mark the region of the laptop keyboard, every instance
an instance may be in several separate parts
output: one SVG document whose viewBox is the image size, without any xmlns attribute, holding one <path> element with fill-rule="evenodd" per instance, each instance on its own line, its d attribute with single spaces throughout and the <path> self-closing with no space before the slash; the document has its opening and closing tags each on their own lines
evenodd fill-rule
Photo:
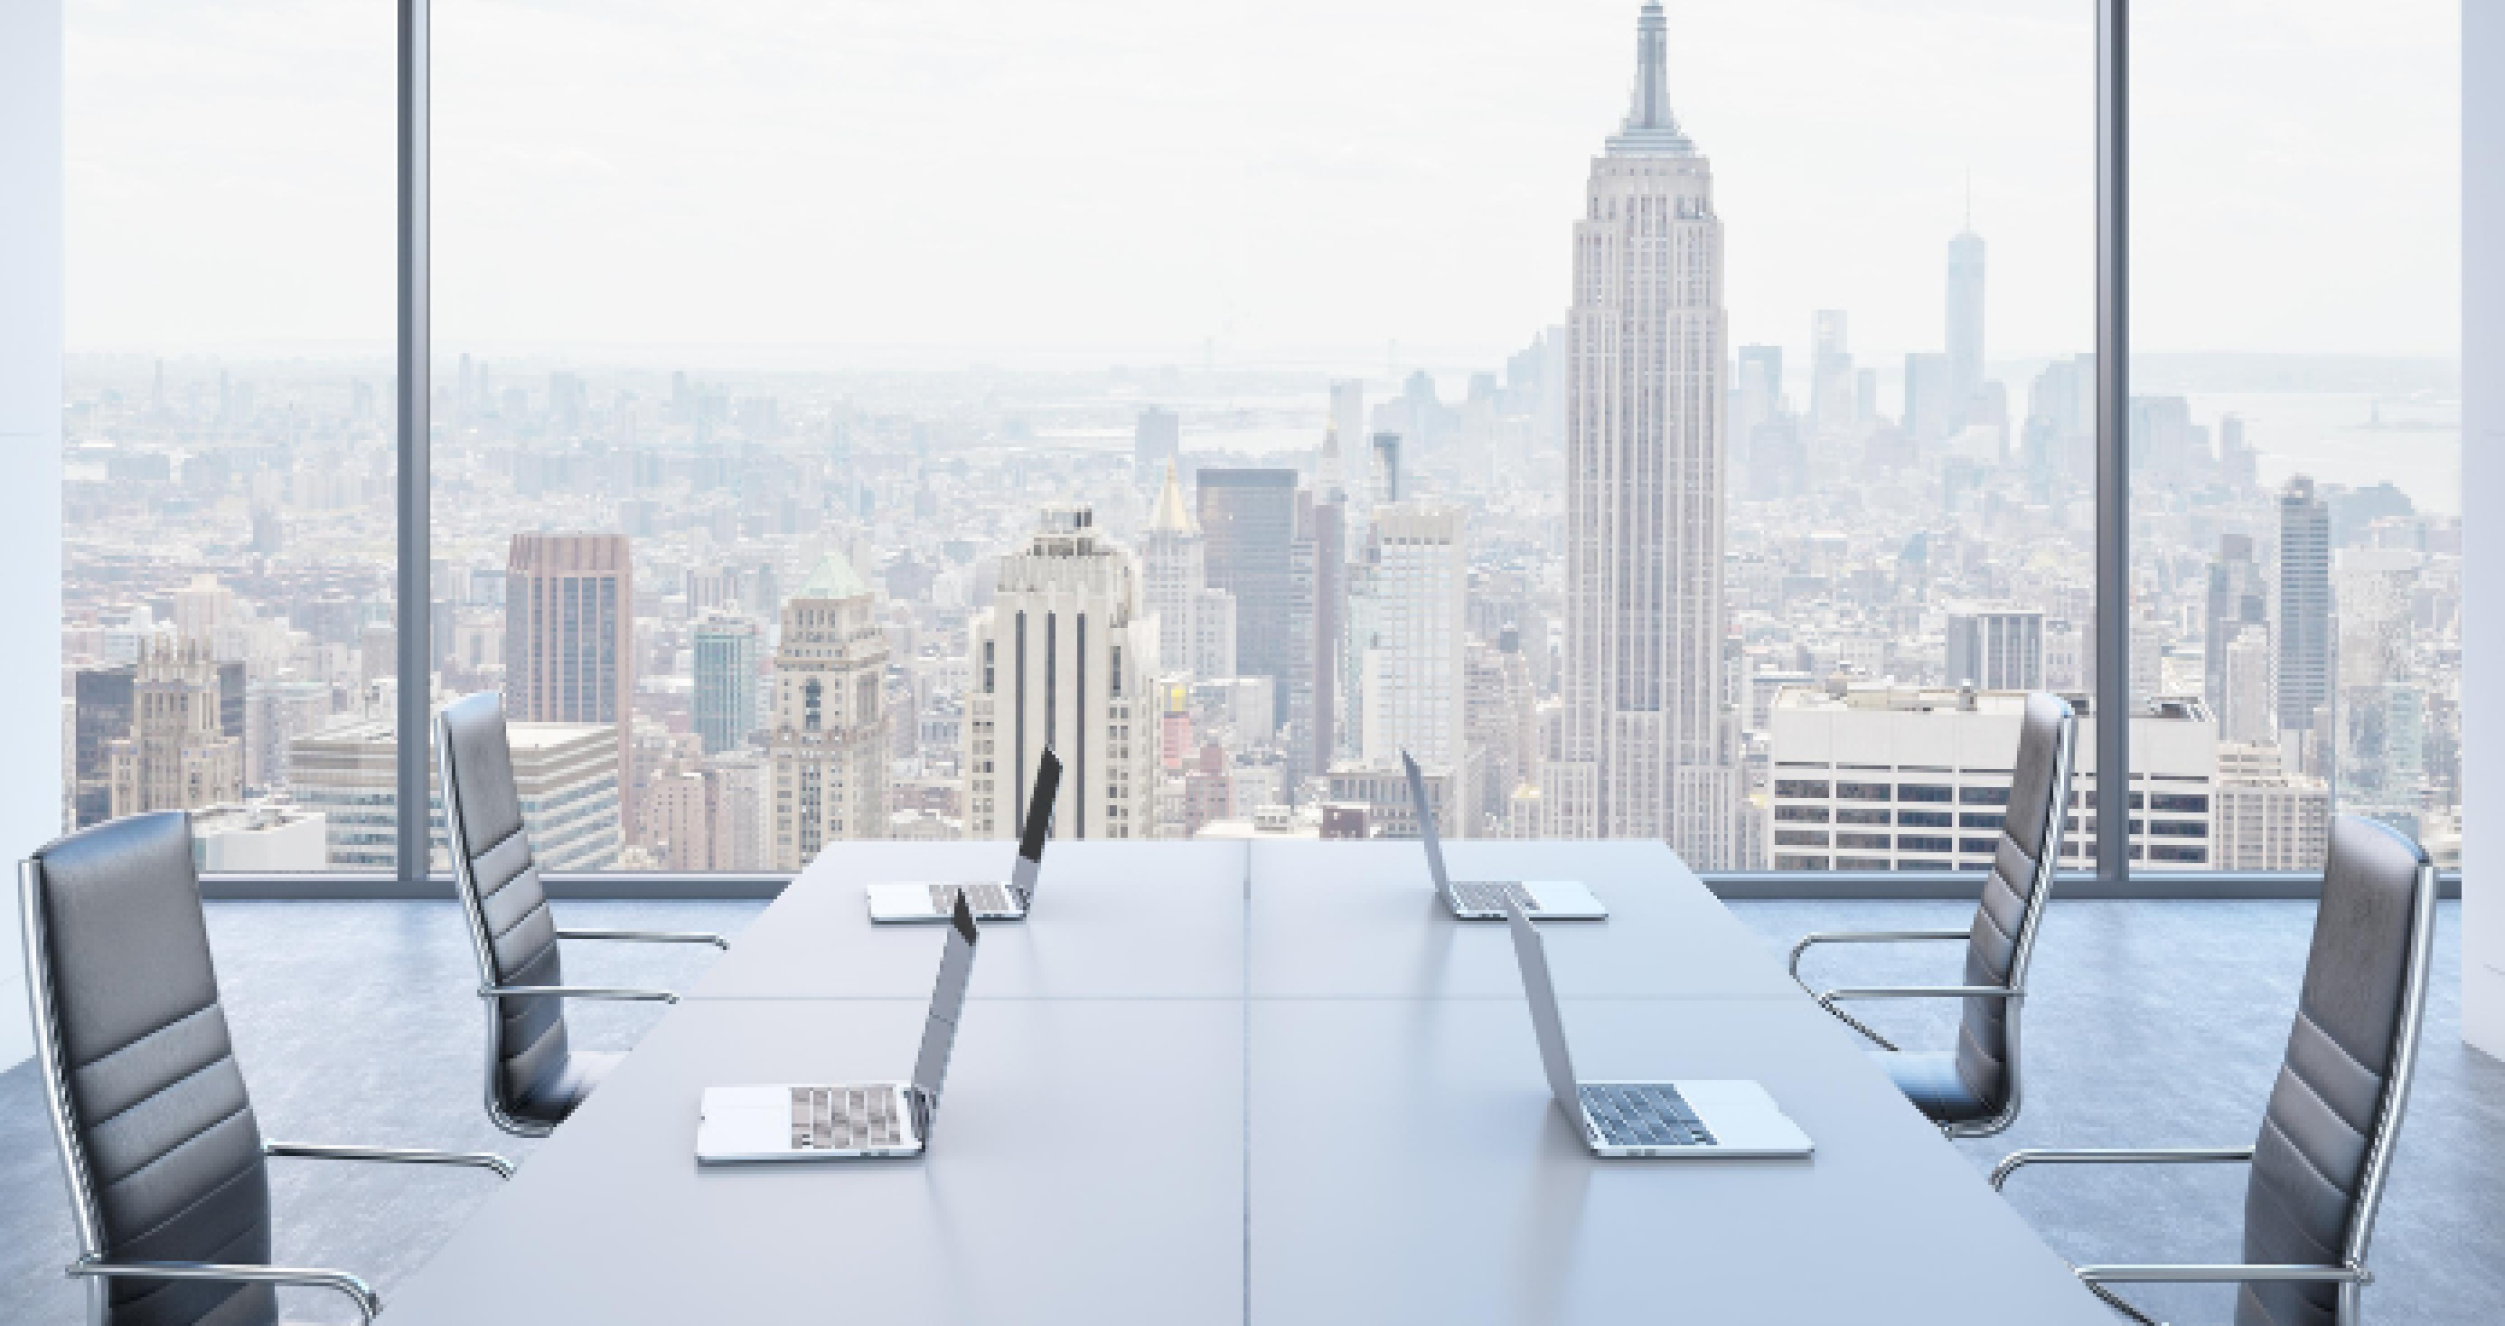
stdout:
<svg viewBox="0 0 2505 1326">
<path fill-rule="evenodd" d="M 1527 914 L 1537 915 L 1541 910 L 1530 892 L 1517 882 L 1456 882 L 1451 886 L 1456 900 L 1463 912 L 1503 914 L 1508 900 L 1516 901 Z"/>
<path fill-rule="evenodd" d="M 791 1090 L 792 1149 L 807 1151 L 856 1151 L 901 1146 L 905 1140 L 903 1100 L 894 1086 L 864 1087 L 796 1087 Z"/>
<path fill-rule="evenodd" d="M 934 911 L 942 916 L 953 915 L 957 897 L 961 890 L 965 893 L 970 908 L 977 916 L 1014 915 L 1019 911 L 1014 896 L 1006 886 L 996 883 L 936 884 L 929 886 Z"/>
<path fill-rule="evenodd" d="M 1577 1088 L 1585 1113 L 1606 1144 L 1618 1146 L 1716 1146 L 1716 1140 L 1674 1087 L 1666 1084 L 1582 1085 Z"/>
</svg>

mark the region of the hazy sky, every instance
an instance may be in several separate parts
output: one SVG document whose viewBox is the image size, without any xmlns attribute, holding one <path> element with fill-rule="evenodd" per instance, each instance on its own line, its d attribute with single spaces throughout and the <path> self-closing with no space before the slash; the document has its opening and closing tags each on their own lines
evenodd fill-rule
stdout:
<svg viewBox="0 0 2505 1326">
<path fill-rule="evenodd" d="M 972 351 L 1013 362 L 1196 356 L 1210 337 L 1222 362 L 1308 360 L 1326 349 L 1431 362 L 1500 354 L 1562 315 L 1581 181 L 1628 101 L 1636 0 L 436 0 L 436 344 L 603 356 L 639 346 L 822 347 L 829 365 Z M 1716 171 L 1734 341 L 1805 342 L 1811 309 L 1848 309 L 1856 351 L 1884 355 L 1939 345 L 1944 254 L 1972 174 L 1976 228 L 1990 241 L 1990 346 L 1995 359 L 2085 350 L 2092 330 L 2092 0 L 1669 0 L 1673 104 Z M 2136 335 L 2143 350 L 2457 353 L 2459 0 L 2196 0 L 2137 4 Z M 388 342 L 393 302 L 391 0 L 69 0 L 70 338 L 78 350 Z"/>
</svg>

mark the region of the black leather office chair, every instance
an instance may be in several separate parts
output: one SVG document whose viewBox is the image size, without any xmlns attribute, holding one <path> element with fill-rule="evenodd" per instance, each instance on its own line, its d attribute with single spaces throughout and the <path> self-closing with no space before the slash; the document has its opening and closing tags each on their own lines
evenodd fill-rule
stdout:
<svg viewBox="0 0 2505 1326">
<path fill-rule="evenodd" d="M 570 1043 L 562 1004 L 565 999 L 676 1001 L 667 991 L 567 986 L 563 980 L 558 941 L 565 939 L 707 944 L 727 948 L 722 936 L 702 933 L 558 929 L 554 924 L 524 823 L 500 696 L 487 691 L 445 705 L 438 718 L 438 759 L 453 873 L 480 970 L 480 994 L 487 1006 L 486 1108 L 498 1127 L 521 1136 L 544 1136 L 572 1113 L 623 1055 L 576 1050 Z"/>
<path fill-rule="evenodd" d="M 511 1165 L 491 1154 L 282 1143 L 263 1139 L 232 1051 L 205 928 L 188 816 L 174 811 L 110 821 L 47 846 L 21 865 L 21 910 L 39 1066 L 71 1197 L 80 1256 L 66 1273 L 88 1280 L 90 1326 L 256 1326 L 275 1322 L 277 1286 L 321 1287 L 349 1296 L 369 1321 L 380 1307 L 372 1288 L 347 1271 L 273 1267 L 267 1157 L 343 1159 L 474 1166 L 510 1176 Z"/>
<path fill-rule="evenodd" d="M 2333 822 L 2319 909 L 2288 1046 L 2254 1146 L 2144 1150 L 2030 1150 L 2011 1154 L 1992 1174 L 1997 1189 L 2021 1166 L 2043 1163 L 2249 1163 L 2242 1264 L 2088 1265 L 2076 1270 L 2093 1291 L 2137 1322 L 2153 1320 L 2108 1288 L 2121 1283 L 2202 1282 L 2240 1284 L 2235 1319 L 2238 1326 L 2355 1326 L 2368 1274 L 2366 1252 L 2413 1074 L 2431 967 L 2438 886 L 2433 865 L 2419 846 L 2380 824 L 2342 816 Z"/>
<path fill-rule="evenodd" d="M 1798 969 L 1806 950 L 1819 944 L 1965 940 L 1968 946 L 1961 986 L 1864 987 L 1810 991 L 1820 1005 L 1880 1047 L 1873 1055 L 1912 1104 L 1954 1138 L 1998 1134 L 2016 1120 L 2022 1103 L 2019 1025 L 2029 964 L 2057 863 L 2072 770 L 2076 720 L 2071 705 L 2050 693 L 2034 693 L 2026 698 L 2010 792 L 1994 859 L 1973 922 L 1967 930 L 1821 933 L 1805 937 L 1790 953 L 1791 976 L 1809 990 Z M 1839 1007 L 1839 1001 L 1885 998 L 1962 998 L 1965 1006 L 1956 1050 L 1907 1052 Z"/>
</svg>

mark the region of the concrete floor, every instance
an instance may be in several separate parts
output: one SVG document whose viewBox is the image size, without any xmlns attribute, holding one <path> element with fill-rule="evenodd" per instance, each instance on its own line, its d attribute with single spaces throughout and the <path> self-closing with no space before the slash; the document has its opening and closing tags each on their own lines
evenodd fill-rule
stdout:
<svg viewBox="0 0 2505 1326">
<path fill-rule="evenodd" d="M 2045 925 L 2025 1028 L 2027 1101 L 2023 1120 L 2005 1137 L 1961 1144 L 1980 1172 L 2014 1147 L 2250 1143 L 2283 1047 L 2313 914 L 2310 903 L 2057 901 Z M 491 1149 L 525 1160 L 533 1144 L 495 1132 L 478 1103 L 481 1020 L 466 940 L 448 903 L 215 903 L 209 915 L 229 1015 L 261 1123 L 271 1138 Z M 2505 1215 L 2505 1068 L 2459 1043 L 2458 906 L 2447 904 L 2430 1019 L 2407 1128 L 2377 1229 L 2367 1310 L 2378 1321 L 2479 1324 L 2505 1320 L 2505 1263 L 2496 1256 Z M 357 1270 L 388 1298 L 496 1184 L 483 1173 L 304 1161 L 273 1161 L 281 1259 Z M 2029 1172 L 2011 1183 L 2011 1200 L 2058 1252 L 2077 1261 L 2237 1259 L 2243 1172 L 2231 1166 Z M 58 1273 L 73 1248 L 57 1161 L 30 1064 L 0 1074 L 0 1323 L 80 1322 L 83 1292 Z M 1778 953 L 1808 930 L 1963 926 L 1972 908 L 1948 903 L 1746 902 L 1734 908 Z M 588 983 L 688 985 L 703 971 L 712 949 L 578 943 L 567 974 Z M 739 930 L 761 903 L 564 903 L 569 926 Z M 1848 950 L 1812 959 L 1811 977 L 1830 984 L 1954 979 L 1956 945 L 1916 945 L 1902 951 Z M 573 1012 L 584 1044 L 623 1048 L 663 1014 L 657 1006 L 584 1005 Z M 2186 1287 L 2138 1295 L 2180 1323 L 2227 1320 L 2226 1291 Z M 1877 1022 L 1909 1043 L 1948 1044 L 1953 1012 L 1891 1006 Z M 328 1294 L 291 1293 L 291 1318 L 352 1320 Z"/>
</svg>

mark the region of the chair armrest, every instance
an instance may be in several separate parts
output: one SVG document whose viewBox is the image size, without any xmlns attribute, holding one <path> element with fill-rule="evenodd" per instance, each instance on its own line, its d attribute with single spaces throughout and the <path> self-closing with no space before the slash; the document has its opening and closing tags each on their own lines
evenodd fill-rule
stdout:
<svg viewBox="0 0 2505 1326">
<path fill-rule="evenodd" d="M 1991 986 L 1894 986 L 1831 989 L 1817 996 L 1822 1003 L 1832 1000 L 1852 999 L 1923 998 L 1953 998 L 1974 997 L 2016 999 L 2024 999 L 2024 991 L 2018 988 Z"/>
<path fill-rule="evenodd" d="M 296 1143 L 264 1140 L 263 1153 L 272 1158 L 308 1158 L 469 1167 L 491 1170 L 505 1180 L 513 1176 L 514 1166 L 504 1157 L 491 1153 L 454 1152 L 420 1149 Z"/>
<path fill-rule="evenodd" d="M 2298 1264 L 2116 1264 L 2075 1267 L 2078 1277 L 2091 1284 L 2106 1283 L 2323 1282 L 2371 1284 L 2373 1277 L 2364 1267 Z"/>
<path fill-rule="evenodd" d="M 481 986 L 478 992 L 481 998 L 516 997 L 545 997 L 598 1000 L 677 1002 L 680 996 L 669 991 L 617 988 L 550 986 Z"/>
<path fill-rule="evenodd" d="M 1798 968 L 1803 956 L 1811 947 L 1821 944 L 1915 942 L 1930 941 L 1966 940 L 1972 936 L 1969 930 L 1936 930 L 1932 931 L 1879 931 L 1814 933 L 1805 937 L 1794 946 L 1789 955 L 1789 972 L 1795 980 L 1799 979 Z"/>
<path fill-rule="evenodd" d="M 713 933 L 593 929 L 589 930 L 560 929 L 555 932 L 558 939 L 663 943 L 708 944 L 727 951 L 728 943 L 725 937 Z"/>
<path fill-rule="evenodd" d="M 2203 1163 L 2244 1163 L 2253 1159 L 2254 1149 L 2250 1146 L 2233 1148 L 2191 1148 L 2054 1150 L 2050 1149 L 2024 1150 L 2012 1153 L 1996 1166 L 1990 1177 L 1991 1184 L 1996 1191 L 2001 1189 L 2009 1176 L 2021 1167 L 2031 1164 L 2153 1163 L 2166 1164 Z"/>
<path fill-rule="evenodd" d="M 65 1268 L 65 1274 L 75 1278 L 123 1278 L 271 1284 L 285 1286 L 327 1288 L 354 1300 L 363 1322 L 371 1323 L 382 1308 L 377 1293 L 360 1278 L 348 1272 L 328 1269 L 188 1262 L 142 1262 L 110 1263 L 83 1259 Z"/>
</svg>

